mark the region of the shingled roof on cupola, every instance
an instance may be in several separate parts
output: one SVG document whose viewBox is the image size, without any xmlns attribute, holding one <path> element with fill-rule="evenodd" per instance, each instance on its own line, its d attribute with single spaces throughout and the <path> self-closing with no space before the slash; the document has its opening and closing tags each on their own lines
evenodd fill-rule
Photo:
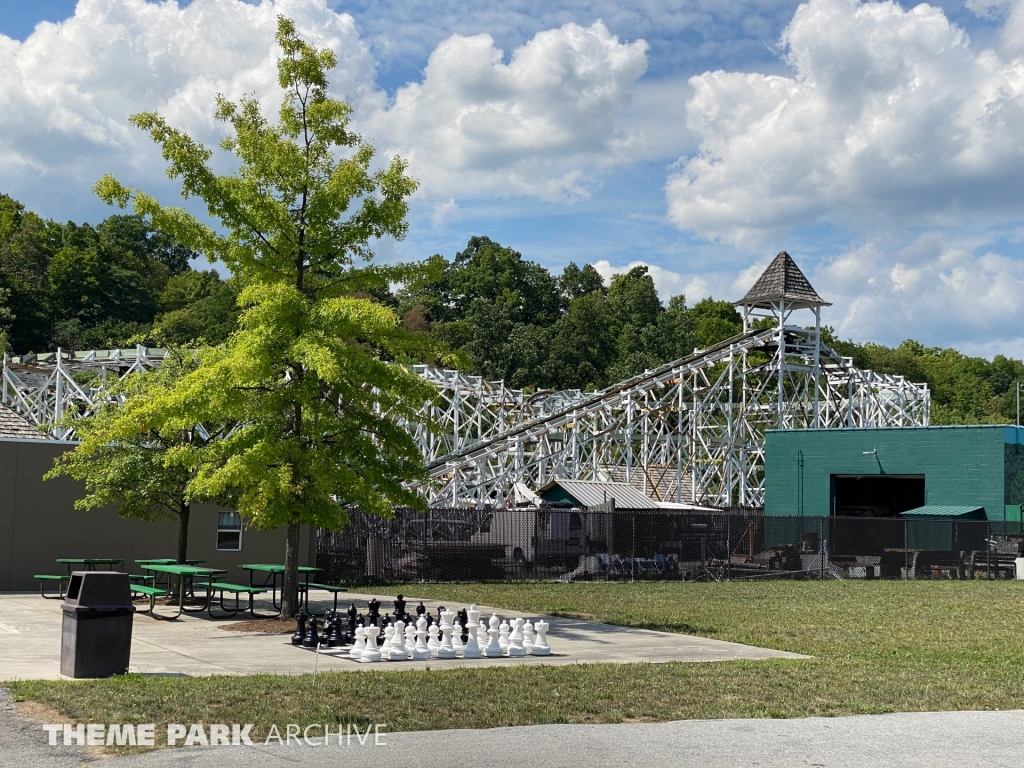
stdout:
<svg viewBox="0 0 1024 768">
<path fill-rule="evenodd" d="M 736 305 L 772 309 L 782 300 L 791 309 L 825 306 L 831 306 L 830 302 L 824 301 L 817 293 L 806 277 L 787 252 L 782 251 L 775 258 L 746 294 Z"/>
</svg>

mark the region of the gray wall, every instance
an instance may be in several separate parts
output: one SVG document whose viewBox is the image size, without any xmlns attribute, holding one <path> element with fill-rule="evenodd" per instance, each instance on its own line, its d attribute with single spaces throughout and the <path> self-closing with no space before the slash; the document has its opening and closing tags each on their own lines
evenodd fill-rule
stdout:
<svg viewBox="0 0 1024 768">
<path fill-rule="evenodd" d="M 66 566 L 56 563 L 55 558 L 79 557 L 124 558 L 122 569 L 141 574 L 133 560 L 145 558 L 175 558 L 177 542 L 177 522 L 151 522 L 120 518 L 112 507 L 88 512 L 75 510 L 73 502 L 84 494 L 83 485 L 67 477 L 44 482 L 43 475 L 52 467 L 56 456 L 74 447 L 74 443 L 34 440 L 0 440 L 0 592 L 38 589 L 38 583 L 32 578 L 35 573 L 65 574 Z M 235 583 L 248 583 L 248 574 L 236 567 L 245 563 L 282 563 L 284 558 L 285 532 L 283 528 L 271 531 L 244 530 L 241 552 L 216 551 L 217 506 L 195 505 L 192 510 L 189 534 L 189 558 L 205 559 L 207 566 L 228 569 L 227 579 Z M 315 537 L 304 527 L 300 543 L 301 565 L 315 561 Z"/>
</svg>

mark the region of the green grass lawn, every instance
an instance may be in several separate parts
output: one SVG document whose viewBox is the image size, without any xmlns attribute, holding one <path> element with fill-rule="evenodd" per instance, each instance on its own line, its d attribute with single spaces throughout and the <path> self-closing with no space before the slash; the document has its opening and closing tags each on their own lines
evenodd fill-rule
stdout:
<svg viewBox="0 0 1024 768">
<path fill-rule="evenodd" d="M 74 720 L 98 722 L 257 723 L 257 732 L 272 723 L 386 723 L 391 731 L 465 727 L 486 727 L 540 723 L 593 723 L 717 717 L 786 717 L 924 710 L 1024 708 L 1024 584 L 1006 581 L 835 582 L 779 582 L 766 583 L 447 585 L 405 585 L 407 595 L 582 617 L 611 623 L 699 635 L 814 655 L 810 660 L 739 661 L 708 664 L 587 665 L 400 672 L 377 671 L 321 674 L 312 693 L 310 677 L 125 678 L 100 681 L 21 682 L 10 685 L 15 698 L 37 700 Z"/>
</svg>

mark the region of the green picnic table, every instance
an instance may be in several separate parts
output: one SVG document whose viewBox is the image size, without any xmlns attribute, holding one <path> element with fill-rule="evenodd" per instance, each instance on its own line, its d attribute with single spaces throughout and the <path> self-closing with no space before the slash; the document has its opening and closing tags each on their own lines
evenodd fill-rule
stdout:
<svg viewBox="0 0 1024 768">
<path fill-rule="evenodd" d="M 85 570 L 96 570 L 96 565 L 107 565 L 109 570 L 113 570 L 113 566 L 124 563 L 124 559 L 112 558 L 57 558 L 56 562 L 66 565 L 69 579 L 73 565 L 78 565 L 85 566 Z"/>
<path fill-rule="evenodd" d="M 280 564 L 244 564 L 237 567 L 249 572 L 249 586 L 272 587 L 272 603 L 275 608 L 280 609 L 276 596 L 278 575 L 284 573 L 285 566 Z M 298 566 L 299 573 L 305 575 L 305 583 L 299 585 L 300 599 L 305 592 L 305 603 L 308 610 L 308 587 L 310 574 L 318 573 L 323 569 L 307 566 Z M 252 582 L 255 572 L 260 572 L 268 575 L 262 584 L 256 585 Z"/>
<path fill-rule="evenodd" d="M 157 558 L 153 559 L 138 559 L 133 562 L 141 566 L 150 565 L 174 565 L 178 564 L 176 558 Z M 186 559 L 183 564 L 193 566 L 197 566 L 205 563 L 205 560 L 197 559 Z M 165 574 L 164 579 L 168 587 L 170 586 L 170 579 L 169 575 Z M 149 577 L 154 579 L 154 586 L 161 581 L 159 578 Z"/>
<path fill-rule="evenodd" d="M 227 573 L 227 570 L 206 568 L 186 565 L 168 564 L 151 564 L 142 566 L 143 570 L 167 574 L 180 577 L 179 590 L 179 600 L 178 613 L 169 617 L 160 617 L 151 610 L 151 615 L 155 618 L 174 620 L 180 617 L 183 612 L 200 612 L 210 609 L 212 597 L 211 592 L 211 585 L 216 577 Z M 202 608 L 196 609 L 185 609 L 184 605 L 185 585 L 185 579 L 191 580 L 198 576 L 206 579 L 206 601 Z"/>
</svg>

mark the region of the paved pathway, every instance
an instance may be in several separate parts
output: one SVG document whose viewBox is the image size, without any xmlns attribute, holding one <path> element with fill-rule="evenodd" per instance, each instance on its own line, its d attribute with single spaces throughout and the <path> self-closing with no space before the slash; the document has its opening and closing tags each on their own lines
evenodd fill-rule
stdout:
<svg viewBox="0 0 1024 768">
<path fill-rule="evenodd" d="M 86 760 L 91 768 L 250 768 L 257 763 L 263 768 L 290 768 L 300 765 L 353 765 L 362 768 L 449 768 L 453 765 L 517 764 L 538 768 L 751 768 L 945 768 L 1015 766 L 1020 764 L 1024 711 L 923 713 L 781 720 L 682 721 L 654 724 L 538 726 L 484 730 L 459 730 L 387 734 L 383 746 L 372 746 L 372 736 L 364 746 L 268 746 L 165 749 L 135 756 L 90 760 L 82 749 L 48 746 L 42 728 L 8 710 L 0 697 L 0 765 L 24 768 L 77 768 Z"/>
<path fill-rule="evenodd" d="M 641 630 L 549 616 L 551 627 L 548 637 L 554 655 L 546 657 L 529 656 L 521 659 L 493 659 L 361 664 L 351 661 L 339 649 L 322 652 L 318 664 L 320 670 L 412 669 L 523 664 L 559 664 L 609 662 L 619 663 L 676 661 L 705 662 L 741 659 L 804 658 L 795 654 L 685 635 Z M 130 670 L 137 673 L 198 675 L 271 673 L 302 674 L 313 672 L 314 652 L 291 646 L 288 635 L 261 635 L 223 631 L 218 627 L 230 621 L 211 621 L 207 614 L 188 614 L 180 621 L 157 621 L 144 614 L 135 615 Z M 1 594 L 0 607 L 0 680 L 23 679 L 53 679 L 59 677 L 61 601 L 41 599 L 37 594 Z M 317 613 L 331 606 L 326 593 L 313 593 Z M 355 601 L 362 612 L 372 595 L 349 594 L 345 600 Z M 537 615 L 487 607 L 485 615 L 495 612 L 504 617 Z M 425 605 L 433 611 L 443 603 L 424 599 Z M 269 599 L 266 605 L 257 605 L 257 612 L 269 613 Z M 383 604 L 391 606 L 392 597 L 377 595 Z M 446 607 L 456 609 L 468 606 L 446 601 Z M 410 608 L 420 601 L 409 597 Z"/>
</svg>

